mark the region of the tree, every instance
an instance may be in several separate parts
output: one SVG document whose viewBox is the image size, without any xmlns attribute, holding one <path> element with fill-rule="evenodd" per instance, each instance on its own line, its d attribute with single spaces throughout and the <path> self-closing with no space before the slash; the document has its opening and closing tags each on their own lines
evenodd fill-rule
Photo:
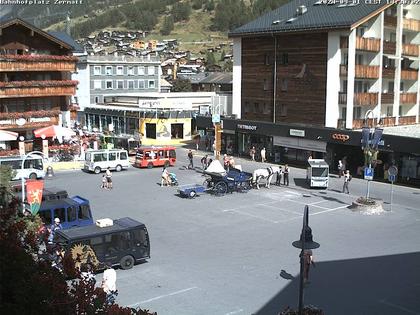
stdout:
<svg viewBox="0 0 420 315">
<path fill-rule="evenodd" d="M 192 3 L 192 7 L 194 10 L 198 10 L 202 8 L 203 4 L 203 0 L 193 0 Z"/>
<path fill-rule="evenodd" d="M 232 72 L 233 70 L 233 62 L 231 60 L 227 60 L 223 65 L 223 71 L 226 72 Z"/>
<path fill-rule="evenodd" d="M 177 79 L 172 82 L 173 87 L 172 88 L 173 93 L 174 92 L 191 92 L 192 90 L 191 82 L 189 80 L 185 79 Z"/>
<path fill-rule="evenodd" d="M 204 10 L 208 12 L 214 11 L 215 7 L 214 0 L 207 0 L 207 1 L 204 7 Z"/>
<path fill-rule="evenodd" d="M 173 5 L 173 10 L 172 8 L 173 13 L 174 21 L 177 22 L 185 20 L 188 20 L 191 13 L 191 7 L 189 3 L 183 2 L 178 2 Z"/>
<path fill-rule="evenodd" d="M 174 20 L 171 14 L 170 16 L 166 16 L 164 19 L 162 27 L 160 31 L 161 35 L 169 35 L 172 31 L 174 28 Z"/>
<path fill-rule="evenodd" d="M 224 61 L 224 59 L 226 55 L 224 50 L 222 50 L 220 58 L 220 61 Z"/>
<path fill-rule="evenodd" d="M 206 54 L 206 65 L 209 66 L 216 64 L 216 62 L 215 57 L 213 52 L 209 52 L 209 50 Z"/>
</svg>

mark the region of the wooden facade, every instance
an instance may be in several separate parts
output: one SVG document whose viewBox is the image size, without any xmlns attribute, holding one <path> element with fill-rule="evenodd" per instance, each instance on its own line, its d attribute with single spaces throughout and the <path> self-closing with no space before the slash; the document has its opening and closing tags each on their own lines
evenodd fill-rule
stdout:
<svg viewBox="0 0 420 315">
<path fill-rule="evenodd" d="M 275 37 L 242 38 L 242 117 L 245 119 L 265 121 L 274 121 L 274 114 L 276 122 L 302 123 L 317 125 L 324 125 L 325 119 L 327 52 L 327 33 L 312 34 L 282 35 Z M 278 44 L 275 49 L 275 40 Z M 275 101 L 275 112 L 273 105 Z"/>
</svg>

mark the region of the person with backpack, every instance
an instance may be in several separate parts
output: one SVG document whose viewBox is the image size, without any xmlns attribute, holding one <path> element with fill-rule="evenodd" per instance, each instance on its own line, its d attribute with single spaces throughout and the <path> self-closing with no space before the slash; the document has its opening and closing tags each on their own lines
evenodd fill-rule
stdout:
<svg viewBox="0 0 420 315">
<path fill-rule="evenodd" d="M 349 194 L 349 182 L 351 181 L 352 177 L 350 174 L 349 170 L 348 169 L 344 175 L 344 183 L 342 193 L 343 193 L 347 192 L 345 193 Z"/>
</svg>

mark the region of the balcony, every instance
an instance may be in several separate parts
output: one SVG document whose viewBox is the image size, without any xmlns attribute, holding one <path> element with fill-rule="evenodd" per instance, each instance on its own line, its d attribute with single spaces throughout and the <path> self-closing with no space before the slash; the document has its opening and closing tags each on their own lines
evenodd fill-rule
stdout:
<svg viewBox="0 0 420 315">
<path fill-rule="evenodd" d="M 346 104 L 347 102 L 347 93 L 345 92 L 339 92 L 339 104 Z"/>
<path fill-rule="evenodd" d="M 416 81 L 418 78 L 418 70 L 414 69 L 410 69 L 408 70 L 401 70 L 401 79 L 406 80 L 412 80 Z"/>
<path fill-rule="evenodd" d="M 416 56 L 416 57 L 419 56 L 419 45 L 409 44 L 403 44 L 402 47 L 402 53 L 403 55 Z"/>
<path fill-rule="evenodd" d="M 55 96 L 70 96 L 75 94 L 78 81 L 72 80 L 58 80 L 54 81 L 22 81 L 0 82 L 0 98 L 23 97 Z"/>
<path fill-rule="evenodd" d="M 345 76 L 346 78 L 347 74 L 347 65 L 340 65 L 340 76 Z"/>
<path fill-rule="evenodd" d="M 7 113 L 0 113 L 0 129 L 11 128 L 17 129 L 18 128 L 26 128 L 30 127 L 32 128 L 48 126 L 54 124 L 58 124 L 59 118 L 60 110 L 50 110 L 46 111 L 42 110 L 40 111 L 23 112 L 21 113 L 17 112 Z"/>
<path fill-rule="evenodd" d="M 37 55 L 39 56 L 25 55 L 0 55 L 0 71 L 16 72 L 21 71 L 53 71 L 72 72 L 76 71 L 76 67 L 77 57 L 71 56 Z"/>
<path fill-rule="evenodd" d="M 380 120 L 380 125 L 384 127 L 386 127 L 395 126 L 396 122 L 396 118 L 394 117 L 382 117 Z"/>
<path fill-rule="evenodd" d="M 379 52 L 380 48 L 380 39 L 372 38 L 365 38 L 357 36 L 356 39 L 356 49 L 360 50 L 367 51 Z M 348 38 L 346 37 L 341 37 L 340 40 L 340 48 L 348 48 Z"/>
<path fill-rule="evenodd" d="M 400 104 L 415 104 L 417 100 L 417 93 L 400 93 Z"/>
<path fill-rule="evenodd" d="M 385 15 L 384 18 L 384 24 L 387 28 L 388 27 L 396 28 L 397 24 L 397 17 L 395 16 L 389 16 Z"/>
<path fill-rule="evenodd" d="M 378 93 L 354 93 L 354 95 L 353 104 L 359 106 L 376 106 L 378 103 Z M 347 102 L 347 93 L 341 92 L 339 92 L 339 104 L 346 104 Z"/>
<path fill-rule="evenodd" d="M 401 116 L 403 117 L 399 117 L 399 125 L 407 125 L 416 124 L 416 116 Z"/>
<path fill-rule="evenodd" d="M 403 29 L 409 30 L 411 31 L 420 32 L 420 21 L 418 20 L 412 19 L 408 19 L 404 18 L 403 21 Z"/>
<path fill-rule="evenodd" d="M 391 67 L 383 67 L 382 72 L 382 77 L 384 78 L 388 78 L 393 79 L 395 76 L 395 68 Z"/>
<path fill-rule="evenodd" d="M 357 65 L 355 67 L 355 78 L 374 79 L 380 78 L 379 77 L 379 66 L 358 65 Z"/>
<path fill-rule="evenodd" d="M 395 42 L 385 41 L 383 43 L 383 50 L 384 54 L 395 55 L 396 51 L 396 44 Z"/>
<path fill-rule="evenodd" d="M 394 93 L 382 93 L 381 96 L 381 103 L 384 104 L 393 104 L 394 102 Z"/>
</svg>

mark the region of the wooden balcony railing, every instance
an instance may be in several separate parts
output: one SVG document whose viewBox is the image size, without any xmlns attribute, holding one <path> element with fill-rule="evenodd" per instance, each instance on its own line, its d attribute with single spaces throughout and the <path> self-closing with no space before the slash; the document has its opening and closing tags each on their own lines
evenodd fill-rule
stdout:
<svg viewBox="0 0 420 315">
<path fill-rule="evenodd" d="M 382 76 L 385 78 L 394 78 L 395 76 L 395 68 L 391 67 L 383 67 L 382 72 Z"/>
<path fill-rule="evenodd" d="M 395 42 L 385 41 L 383 43 L 383 50 L 385 54 L 395 55 L 396 51 L 396 44 Z"/>
<path fill-rule="evenodd" d="M 400 104 L 415 104 L 417 100 L 417 93 L 400 93 Z"/>
<path fill-rule="evenodd" d="M 401 125 L 407 125 L 416 124 L 416 116 L 403 116 L 398 118 L 400 119 L 398 121 L 400 126 Z"/>
<path fill-rule="evenodd" d="M 397 17 L 395 16 L 389 16 L 385 15 L 384 18 L 384 25 L 390 27 L 396 28 L 397 24 Z"/>
<path fill-rule="evenodd" d="M 408 80 L 417 80 L 418 78 L 418 70 L 414 69 L 411 69 L 407 70 L 401 70 L 401 79 Z"/>
<path fill-rule="evenodd" d="M 409 44 L 403 44 L 402 47 L 402 53 L 403 55 L 416 56 L 416 57 L 419 56 L 419 45 Z"/>
<path fill-rule="evenodd" d="M 355 93 L 354 96 L 354 105 L 369 106 L 376 106 L 378 103 L 378 93 Z"/>
<path fill-rule="evenodd" d="M 17 71 L 56 71 L 71 72 L 76 71 L 76 65 L 77 57 L 69 56 L 61 56 L 41 55 L 37 56 L 25 55 L 0 55 L 0 71 L 6 71 L 10 72 Z"/>
<path fill-rule="evenodd" d="M 356 78 L 375 79 L 379 78 L 379 66 L 358 65 L 357 65 L 355 67 L 355 76 Z"/>
<path fill-rule="evenodd" d="M 394 117 L 382 117 L 380 120 L 380 125 L 384 127 L 386 127 L 395 126 L 396 122 L 396 118 Z"/>
<path fill-rule="evenodd" d="M 419 32 L 420 30 L 420 21 L 415 19 L 408 19 L 404 18 L 403 21 L 403 29 L 411 30 L 414 31 Z"/>
<path fill-rule="evenodd" d="M 78 81 L 70 80 L 56 81 L 20 81 L 4 82 L 0 82 L 0 98 L 23 97 L 46 96 L 69 96 L 75 94 Z"/>
<path fill-rule="evenodd" d="M 394 102 L 394 93 L 382 93 L 381 96 L 381 103 L 384 104 L 393 104 Z"/>
<path fill-rule="evenodd" d="M 347 93 L 343 92 L 339 92 L 339 104 L 346 104 L 347 102 Z"/>
<path fill-rule="evenodd" d="M 380 39 L 372 38 L 365 38 L 357 36 L 356 39 L 356 49 L 360 50 L 369 51 L 379 52 L 380 48 Z M 348 38 L 346 37 L 340 37 L 340 48 L 348 48 Z"/>
<path fill-rule="evenodd" d="M 37 127 L 41 127 L 58 124 L 59 120 L 58 114 L 57 116 L 45 117 L 33 117 L 25 119 L 25 122 L 22 126 L 22 121 L 19 121 L 19 125 L 17 122 L 18 119 L 23 119 L 21 118 L 0 118 L 0 129 L 13 128 L 15 129 L 20 128 Z"/>
</svg>

